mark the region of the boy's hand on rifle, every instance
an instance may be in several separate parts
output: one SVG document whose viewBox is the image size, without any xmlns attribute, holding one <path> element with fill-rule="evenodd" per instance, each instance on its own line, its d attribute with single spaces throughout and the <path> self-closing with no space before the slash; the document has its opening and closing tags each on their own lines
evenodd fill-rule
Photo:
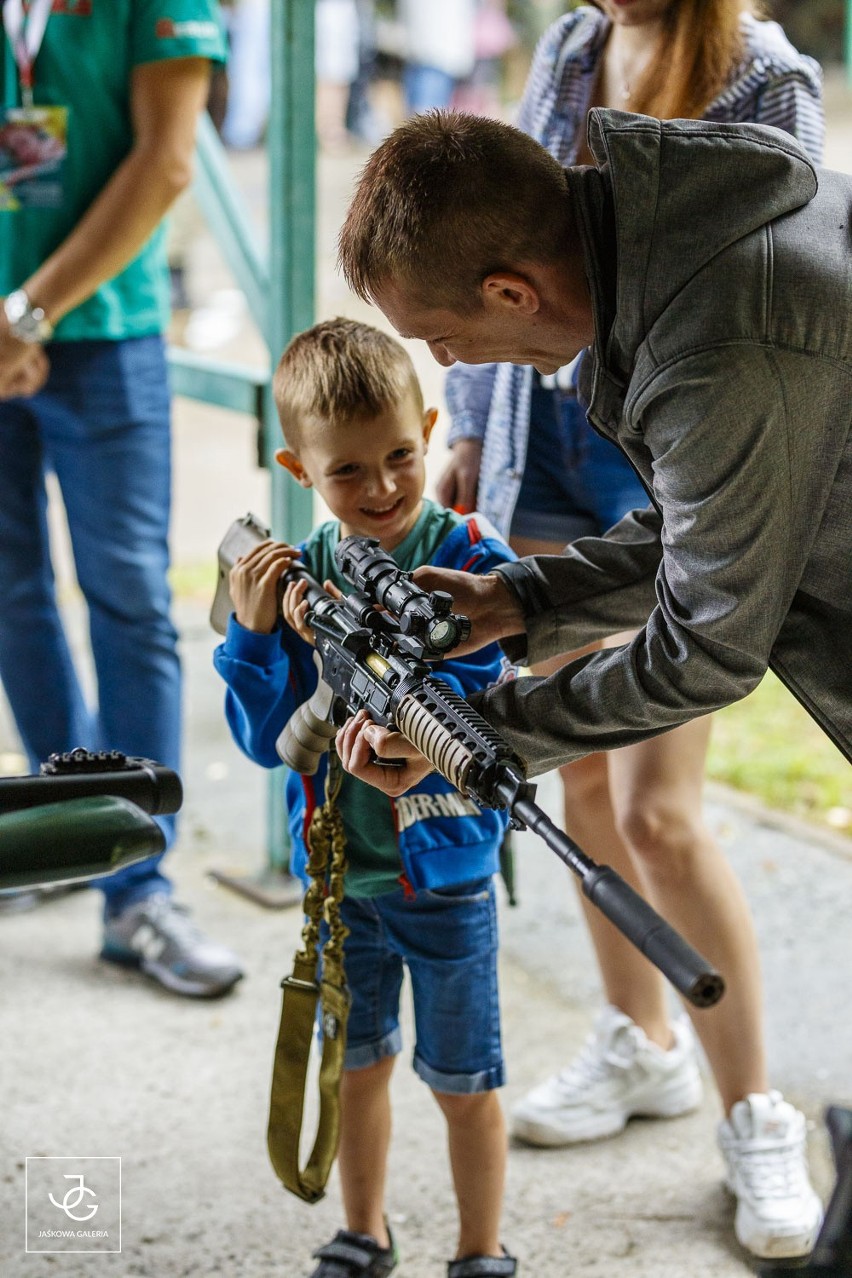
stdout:
<svg viewBox="0 0 852 1278">
<path fill-rule="evenodd" d="M 285 621 L 293 629 L 309 644 L 314 645 L 314 632 L 306 622 L 306 616 L 310 606 L 304 596 L 308 586 L 307 580 L 302 579 L 288 582 L 285 588 L 281 603 L 281 610 Z M 327 580 L 322 584 L 325 591 L 336 599 L 343 598 L 342 593 L 333 582 Z"/>
<path fill-rule="evenodd" d="M 345 770 L 391 797 L 399 797 L 435 769 L 432 764 L 399 732 L 379 726 L 371 721 L 366 711 L 361 710 L 338 731 L 335 741 L 338 755 Z M 384 764 L 381 760 L 396 760 L 394 764 Z"/>
<path fill-rule="evenodd" d="M 229 588 L 237 620 L 244 628 L 260 633 L 271 634 L 278 622 L 280 608 L 279 580 L 293 561 L 301 555 L 298 549 L 285 543 L 265 540 L 252 549 L 248 554 L 237 558 L 229 573 Z"/>
</svg>

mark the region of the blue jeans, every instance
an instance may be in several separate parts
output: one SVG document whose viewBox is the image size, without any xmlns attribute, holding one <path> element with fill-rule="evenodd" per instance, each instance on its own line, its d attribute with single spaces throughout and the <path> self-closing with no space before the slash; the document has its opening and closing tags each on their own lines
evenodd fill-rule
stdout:
<svg viewBox="0 0 852 1278">
<path fill-rule="evenodd" d="M 456 79 L 445 71 L 435 67 L 411 62 L 406 65 L 403 72 L 403 85 L 406 107 L 409 114 L 421 113 L 434 108 L 445 108 L 449 106 L 456 83 Z"/>
<path fill-rule="evenodd" d="M 344 944 L 344 965 L 352 999 L 347 1031 L 346 1070 L 366 1067 L 401 1050 L 399 1005 L 404 965 L 409 969 L 412 991 L 416 1032 L 413 1069 L 436 1092 L 466 1095 L 491 1090 L 504 1084 L 497 973 L 497 914 L 493 881 L 489 879 L 436 891 L 420 890 L 412 897 L 399 890 L 370 898 L 343 897 L 341 915 L 350 932 Z"/>
<path fill-rule="evenodd" d="M 153 336 L 125 340 L 54 343 L 48 350 L 52 368 L 46 386 L 34 397 L 0 402 L 0 676 L 33 772 L 48 755 L 82 746 L 92 750 L 113 749 L 150 758 L 178 770 L 180 760 L 181 676 L 167 580 L 170 501 L 170 398 L 163 340 Z M 97 707 L 86 705 L 58 611 L 48 541 L 45 472 L 55 471 L 65 504 L 78 581 L 88 606 L 90 639 L 97 685 Z M 109 914 L 155 891 L 171 890 L 155 858 L 100 880 Z M 161 820 L 170 842 L 174 836 L 174 817 Z"/>
<path fill-rule="evenodd" d="M 574 394 L 544 389 L 535 382 L 532 390 L 529 439 L 522 483 L 511 526 L 511 534 L 566 544 L 584 535 L 600 536 L 632 509 L 644 509 L 651 500 L 630 463 L 617 446 L 599 435 L 589 423 Z"/>
</svg>

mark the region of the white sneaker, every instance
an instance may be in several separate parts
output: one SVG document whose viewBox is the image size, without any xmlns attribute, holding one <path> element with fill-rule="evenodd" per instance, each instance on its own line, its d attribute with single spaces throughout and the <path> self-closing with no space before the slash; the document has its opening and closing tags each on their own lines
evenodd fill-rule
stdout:
<svg viewBox="0 0 852 1278">
<path fill-rule="evenodd" d="M 785 1258 L 806 1255 L 812 1251 L 823 1217 L 822 1203 L 809 1182 L 806 1151 L 804 1115 L 783 1099 L 779 1092 L 771 1091 L 767 1094 L 751 1094 L 733 1106 L 730 1117 L 719 1124 L 717 1139 L 727 1167 L 726 1184 L 738 1200 L 735 1219 L 735 1233 L 741 1245 L 756 1256 L 764 1258 Z"/>
<path fill-rule="evenodd" d="M 699 1105 L 703 1092 L 691 1026 L 681 1019 L 672 1026 L 676 1042 L 668 1052 L 649 1041 L 643 1030 L 619 1010 L 609 1005 L 598 1014 L 594 1032 L 578 1055 L 568 1066 L 523 1097 L 512 1109 L 512 1135 L 532 1145 L 555 1147 L 607 1137 L 622 1131 L 632 1116 L 673 1117 L 687 1113 Z"/>
</svg>

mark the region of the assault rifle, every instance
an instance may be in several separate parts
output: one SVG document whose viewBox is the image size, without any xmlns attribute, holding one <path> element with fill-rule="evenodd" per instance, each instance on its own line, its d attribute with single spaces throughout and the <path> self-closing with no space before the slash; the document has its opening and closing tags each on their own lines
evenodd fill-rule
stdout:
<svg viewBox="0 0 852 1278">
<path fill-rule="evenodd" d="M 530 828 L 579 877 L 585 895 L 649 959 L 694 1006 L 705 1008 L 715 1005 L 724 992 L 723 978 L 610 867 L 593 862 L 535 803 L 536 786 L 526 779 L 524 762 L 476 710 L 433 674 L 433 664 L 470 634 L 470 620 L 452 611 L 452 597 L 444 592 L 423 592 L 374 539 L 351 536 L 341 541 L 335 552 L 337 565 L 356 591 L 338 600 L 332 597 L 298 563 L 290 567 L 282 580 L 306 580 L 307 622 L 313 632 L 320 680 L 315 694 L 294 713 L 276 744 L 282 760 L 299 773 L 313 774 L 337 729 L 354 713 L 364 708 L 374 722 L 400 731 L 454 787 L 487 808 L 508 809 L 514 828 Z"/>
</svg>

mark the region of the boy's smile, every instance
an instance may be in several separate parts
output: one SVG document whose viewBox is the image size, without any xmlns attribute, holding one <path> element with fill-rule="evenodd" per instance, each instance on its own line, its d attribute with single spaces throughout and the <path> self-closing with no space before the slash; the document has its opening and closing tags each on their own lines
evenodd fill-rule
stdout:
<svg viewBox="0 0 852 1278">
<path fill-rule="evenodd" d="M 363 512 L 365 517 L 384 521 L 391 520 L 404 503 L 404 497 L 401 496 L 390 506 L 382 510 L 366 507 Z"/>
<path fill-rule="evenodd" d="M 288 449 L 280 449 L 275 456 L 305 488 L 313 486 L 341 525 L 341 535 L 377 536 L 383 549 L 392 550 L 404 540 L 420 516 L 425 479 L 425 458 L 428 440 L 437 415 L 435 408 L 422 412 L 410 391 L 399 404 L 390 404 L 378 414 L 360 416 L 348 422 L 312 425 L 305 430 L 306 439 L 298 457 Z"/>
</svg>

